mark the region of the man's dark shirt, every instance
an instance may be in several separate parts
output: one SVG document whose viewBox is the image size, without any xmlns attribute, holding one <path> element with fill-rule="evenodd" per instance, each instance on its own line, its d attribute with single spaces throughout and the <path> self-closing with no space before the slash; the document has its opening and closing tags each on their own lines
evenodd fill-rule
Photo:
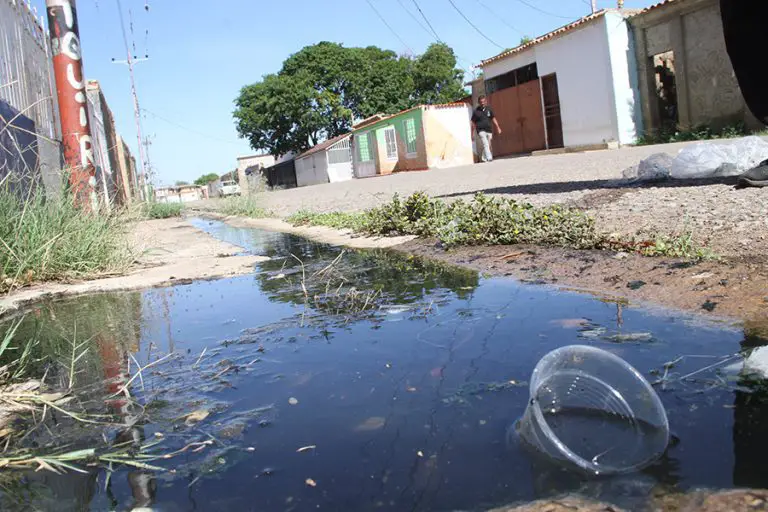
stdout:
<svg viewBox="0 0 768 512">
<path fill-rule="evenodd" d="M 487 132 L 492 133 L 492 126 L 491 121 L 495 116 L 492 110 L 489 106 L 484 107 L 477 107 L 472 116 L 472 120 L 475 124 L 477 132 Z"/>
</svg>

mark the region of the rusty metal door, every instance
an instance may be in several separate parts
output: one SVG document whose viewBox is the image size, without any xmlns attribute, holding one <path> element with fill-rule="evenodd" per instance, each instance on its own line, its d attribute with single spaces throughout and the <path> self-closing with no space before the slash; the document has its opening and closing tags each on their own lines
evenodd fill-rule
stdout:
<svg viewBox="0 0 768 512">
<path fill-rule="evenodd" d="M 546 149 L 546 138 L 542 104 L 540 81 L 534 80 L 523 84 L 517 87 L 520 100 L 520 119 L 522 135 L 523 152 L 530 152 L 543 149 Z"/>
<path fill-rule="evenodd" d="M 538 79 L 515 87 L 506 88 L 491 94 L 488 99 L 502 130 L 502 136 L 494 135 L 493 143 L 493 153 L 495 157 L 516 154 L 538 150 L 546 148 L 546 139 L 542 111 L 541 92 Z"/>
<path fill-rule="evenodd" d="M 492 143 L 493 156 L 495 157 L 519 153 L 523 152 L 521 123 L 519 122 L 520 116 L 520 102 L 517 87 L 510 87 L 492 93 L 488 98 L 489 103 L 500 126 L 502 131 L 502 135 L 495 134 Z"/>
<path fill-rule="evenodd" d="M 547 139 L 549 148 L 560 148 L 564 146 L 564 141 L 561 116 L 560 104 L 557 78 L 556 74 L 551 74 L 541 78 L 544 103 L 545 118 L 547 134 Z"/>
</svg>

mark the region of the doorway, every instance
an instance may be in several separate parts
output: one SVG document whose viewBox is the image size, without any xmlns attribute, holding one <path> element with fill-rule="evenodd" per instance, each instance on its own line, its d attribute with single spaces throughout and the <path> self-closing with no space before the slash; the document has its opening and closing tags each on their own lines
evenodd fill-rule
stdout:
<svg viewBox="0 0 768 512">
<path fill-rule="evenodd" d="M 560 148 L 564 147 L 564 140 L 557 77 L 554 73 L 541 77 L 542 93 L 544 105 L 544 111 L 548 148 Z"/>
<path fill-rule="evenodd" d="M 655 96 L 656 108 L 659 121 L 659 127 L 662 131 L 669 130 L 675 130 L 679 122 L 675 64 L 675 57 L 673 51 L 669 51 L 652 56 L 652 64 L 654 72 L 655 82 Z"/>
</svg>

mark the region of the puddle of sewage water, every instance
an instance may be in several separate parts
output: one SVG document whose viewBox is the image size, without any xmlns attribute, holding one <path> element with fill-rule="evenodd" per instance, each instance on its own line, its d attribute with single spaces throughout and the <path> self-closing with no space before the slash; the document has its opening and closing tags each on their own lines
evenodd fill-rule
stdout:
<svg viewBox="0 0 768 512">
<path fill-rule="evenodd" d="M 682 382 L 674 380 L 760 342 L 740 331 L 675 314 L 652 313 L 592 297 L 494 279 L 385 251 L 346 251 L 288 235 L 233 228 L 219 222 L 196 220 L 194 225 L 250 251 L 271 256 L 254 275 L 134 293 L 106 294 L 41 304 L 25 317 L 19 336 L 40 340 L 35 350 L 50 358 L 31 371 L 48 372 L 47 380 L 66 387 L 68 340 L 90 340 L 74 374 L 77 402 L 89 411 L 131 426 L 120 428 L 78 424 L 60 415 L 23 441 L 36 450 L 67 443 L 70 450 L 117 441 L 162 442 L 152 449 L 162 454 L 188 448 L 172 458 L 150 462 L 173 473 L 116 465 L 111 469 L 87 468 L 87 473 L 4 472 L 0 481 L 0 507 L 4 510 L 126 510 L 145 504 L 156 510 L 477 510 L 576 491 L 637 510 L 649 495 L 661 488 L 767 487 L 768 475 L 762 470 L 768 457 L 768 388 L 761 380 L 710 370 Z M 589 480 L 552 466 L 526 452 L 509 430 L 524 410 L 528 397 L 527 381 L 538 359 L 554 348 L 573 343 L 593 344 L 622 356 L 652 380 L 660 378 L 666 363 L 687 355 L 668 370 L 668 384 L 658 388 L 676 440 L 662 460 L 640 474 Z M 130 396 L 109 397 L 129 381 Z"/>
</svg>

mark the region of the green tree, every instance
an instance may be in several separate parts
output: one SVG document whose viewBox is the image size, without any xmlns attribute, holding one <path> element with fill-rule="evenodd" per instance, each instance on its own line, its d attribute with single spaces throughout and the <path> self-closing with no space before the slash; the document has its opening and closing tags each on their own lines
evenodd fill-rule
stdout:
<svg viewBox="0 0 768 512">
<path fill-rule="evenodd" d="M 467 95 L 463 85 L 464 72 L 456 68 L 456 58 L 452 49 L 444 43 L 430 45 L 425 53 L 414 61 L 413 72 L 415 87 L 415 103 L 420 104 L 430 104 L 447 103 L 459 100 Z"/>
<path fill-rule="evenodd" d="M 200 186 L 204 186 L 219 179 L 219 175 L 215 173 L 208 173 L 210 174 L 205 174 L 201 176 L 194 181 L 194 184 Z"/>
<path fill-rule="evenodd" d="M 529 36 L 525 35 L 520 39 L 520 46 L 530 43 L 532 40 L 533 39 Z"/>
<path fill-rule="evenodd" d="M 181 180 L 179 180 L 175 182 L 175 186 L 184 186 L 189 185 L 189 182 Z"/>
<path fill-rule="evenodd" d="M 462 85 L 463 71 L 456 69 L 456 58 L 451 48 L 444 44 L 432 44 L 423 55 L 413 59 L 373 46 L 362 48 L 347 48 L 338 43 L 322 42 L 304 48 L 284 61 L 282 68 L 278 73 L 267 75 L 259 82 L 243 87 L 235 101 L 234 117 L 239 135 L 248 140 L 252 148 L 279 155 L 292 151 L 301 152 L 326 139 L 348 132 L 354 121 L 379 113 L 391 114 L 418 104 L 453 102 L 467 95 Z"/>
</svg>

